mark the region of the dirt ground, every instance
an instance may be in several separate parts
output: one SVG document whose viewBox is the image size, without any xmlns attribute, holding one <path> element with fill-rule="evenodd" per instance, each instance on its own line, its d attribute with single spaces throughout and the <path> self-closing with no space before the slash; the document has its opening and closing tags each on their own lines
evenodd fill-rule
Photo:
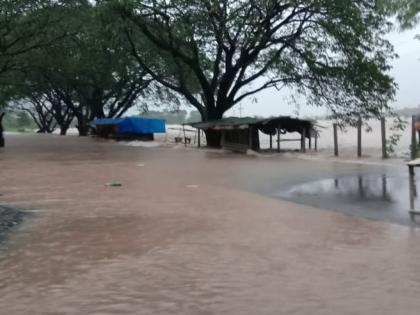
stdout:
<svg viewBox="0 0 420 315">
<path fill-rule="evenodd" d="M 420 232 L 416 228 L 365 219 L 297 204 L 264 196 L 263 191 L 277 183 L 281 177 L 292 180 L 331 173 L 353 173 L 354 165 L 296 159 L 290 156 L 267 159 L 194 150 L 167 148 L 137 148 L 86 138 L 39 135 L 15 135 L 6 137 L 6 148 L 0 150 L 0 204 L 27 209 L 31 215 L 0 246 L 0 309 L 2 314 L 333 314 L 418 314 L 420 307 Z M 109 181 L 120 181 L 123 187 L 105 187 Z"/>
</svg>

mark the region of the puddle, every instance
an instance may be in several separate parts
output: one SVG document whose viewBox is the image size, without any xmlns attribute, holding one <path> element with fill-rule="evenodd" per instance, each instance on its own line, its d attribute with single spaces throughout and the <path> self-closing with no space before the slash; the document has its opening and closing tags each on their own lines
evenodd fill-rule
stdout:
<svg viewBox="0 0 420 315">
<path fill-rule="evenodd" d="M 361 216 L 368 218 L 390 222 L 409 225 L 420 225 L 420 216 L 417 216 L 413 222 L 409 212 L 410 206 L 409 181 L 408 176 L 374 175 L 358 175 L 324 179 L 297 185 L 278 193 L 273 196 L 308 205 Z M 418 202 L 418 197 L 414 197 L 414 205 L 415 209 L 420 209 L 420 202 Z"/>
</svg>

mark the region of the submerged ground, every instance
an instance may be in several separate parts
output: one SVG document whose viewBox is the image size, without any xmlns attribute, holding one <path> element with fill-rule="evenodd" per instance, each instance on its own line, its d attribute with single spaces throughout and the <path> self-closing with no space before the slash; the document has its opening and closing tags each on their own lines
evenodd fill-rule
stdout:
<svg viewBox="0 0 420 315">
<path fill-rule="evenodd" d="M 420 231 L 405 216 L 403 191 L 393 194 L 405 184 L 404 167 L 364 165 L 302 160 L 293 157 L 257 158 L 238 155 L 169 148 L 134 148 L 86 138 L 33 135 L 7 137 L 7 147 L 0 152 L 0 205 L 28 209 L 33 214 L 0 244 L 0 311 L 5 314 L 417 314 L 420 307 Z M 366 204 L 370 214 L 387 206 L 392 215 L 376 215 L 373 220 L 366 219 L 359 203 L 352 203 L 355 197 Z M 353 208 L 360 212 L 352 215 L 300 205 L 295 202 L 326 207 L 352 213 Z M 109 181 L 120 181 L 123 187 L 105 187 Z M 352 191 L 344 200 L 335 182 L 347 192 Z M 387 177 L 384 196 L 382 177 Z M 392 203 L 382 203 L 391 197 Z"/>
</svg>

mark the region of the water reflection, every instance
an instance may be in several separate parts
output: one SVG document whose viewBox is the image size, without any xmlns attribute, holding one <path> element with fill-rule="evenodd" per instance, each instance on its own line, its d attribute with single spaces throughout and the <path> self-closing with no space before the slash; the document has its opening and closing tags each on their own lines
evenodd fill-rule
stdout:
<svg viewBox="0 0 420 315">
<path fill-rule="evenodd" d="M 415 209 L 415 202 L 417 198 L 416 185 L 416 179 L 414 176 L 410 177 L 410 184 L 405 176 L 384 174 L 378 175 L 369 175 L 361 174 L 354 176 L 347 176 L 334 178 L 324 179 L 295 186 L 283 192 L 276 194 L 276 196 L 297 202 L 314 206 L 359 215 L 370 218 L 387 221 L 405 224 L 410 224 L 410 214 L 409 209 Z"/>
</svg>

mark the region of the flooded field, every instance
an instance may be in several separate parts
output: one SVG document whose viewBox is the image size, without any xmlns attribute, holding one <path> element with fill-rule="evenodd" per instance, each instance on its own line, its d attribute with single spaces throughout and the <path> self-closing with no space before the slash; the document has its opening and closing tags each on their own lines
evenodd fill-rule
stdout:
<svg viewBox="0 0 420 315">
<path fill-rule="evenodd" d="M 366 199 L 381 203 L 388 198 L 400 202 L 397 196 L 405 194 L 404 177 L 395 177 L 388 167 L 355 165 L 284 158 L 260 159 L 235 155 L 169 148 L 134 148 L 103 141 L 73 137 L 28 135 L 7 137 L 7 147 L 0 152 L 0 204 L 27 209 L 31 214 L 0 246 L 0 314 L 337 314 L 417 314 L 420 307 L 420 231 L 408 226 L 320 209 L 274 198 L 274 192 L 287 192 L 300 198 L 309 195 L 349 202 L 355 198 L 363 202 L 363 197 L 358 194 L 359 174 L 363 174 L 361 182 Z M 106 187 L 111 180 L 120 182 L 122 187 Z M 383 196 L 382 174 L 386 175 L 386 190 Z M 397 167 L 394 172 L 398 174 L 405 170 Z"/>
</svg>

